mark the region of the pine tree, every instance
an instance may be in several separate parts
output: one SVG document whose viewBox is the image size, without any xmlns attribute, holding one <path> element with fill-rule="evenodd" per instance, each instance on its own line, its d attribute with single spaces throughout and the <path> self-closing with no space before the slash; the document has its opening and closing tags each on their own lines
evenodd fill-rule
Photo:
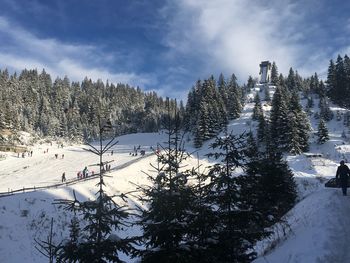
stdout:
<svg viewBox="0 0 350 263">
<path fill-rule="evenodd" d="M 244 150 L 244 154 L 249 160 L 248 162 L 253 160 L 259 157 L 259 148 L 257 142 L 254 137 L 253 133 L 250 131 L 247 135 L 246 143 L 246 147 Z"/>
<path fill-rule="evenodd" d="M 330 60 L 330 62 L 328 67 L 327 82 L 326 80 L 327 88 L 327 95 L 333 100 L 331 101 L 335 101 L 337 100 L 336 95 L 336 70 L 335 65 L 333 60 Z"/>
<path fill-rule="evenodd" d="M 241 98 L 238 84 L 237 83 L 237 79 L 236 77 L 233 73 L 232 75 L 228 85 L 228 103 L 227 107 L 228 119 L 232 120 L 238 118 L 242 110 L 242 106 L 240 98 Z"/>
<path fill-rule="evenodd" d="M 306 114 L 303 110 L 301 104 L 300 106 L 300 101 L 299 96 L 297 92 L 293 92 L 291 98 L 289 108 L 289 119 L 287 132 L 286 136 L 289 137 L 289 145 L 287 148 L 288 151 L 294 154 L 299 154 L 304 151 L 308 151 L 309 145 L 308 141 L 309 139 L 309 133 L 311 130 L 311 126 L 308 118 Z"/>
<path fill-rule="evenodd" d="M 269 134 L 269 130 L 268 123 L 265 119 L 264 114 L 261 114 L 258 120 L 257 137 L 259 143 L 263 143 L 266 145 L 268 142 Z"/>
<path fill-rule="evenodd" d="M 209 120 L 207 107 L 205 103 L 206 102 L 202 102 L 199 111 L 199 116 L 197 122 L 197 124 L 194 136 L 194 146 L 197 148 L 201 147 L 204 141 L 210 138 L 209 128 L 208 126 Z"/>
<path fill-rule="evenodd" d="M 318 93 L 320 98 L 326 98 L 327 92 L 326 88 L 323 81 L 321 79 L 319 86 L 319 88 Z"/>
<path fill-rule="evenodd" d="M 296 192 L 296 186 L 293 175 L 286 162 L 282 160 L 282 155 L 277 152 L 266 152 L 261 154 L 259 159 L 255 159 L 247 164 L 247 171 L 248 179 L 251 175 L 255 180 L 255 187 L 249 192 L 254 194 L 251 201 L 255 201 L 254 206 L 256 211 L 262 215 L 262 222 L 260 222 L 263 226 L 268 227 L 281 220 L 281 218 L 295 203 L 297 195 Z"/>
<path fill-rule="evenodd" d="M 252 119 L 255 120 L 259 120 L 260 117 L 263 113 L 263 111 L 261 103 L 259 94 L 257 93 L 255 96 L 254 100 L 255 104 L 253 110 Z"/>
<path fill-rule="evenodd" d="M 272 100 L 272 106 L 270 116 L 270 134 L 273 139 L 273 145 L 283 151 L 287 149 L 288 139 L 285 135 L 288 131 L 288 110 L 286 100 L 286 96 L 283 92 L 283 90 L 281 87 L 277 87 Z"/>
<path fill-rule="evenodd" d="M 190 212 L 188 214 L 188 222 L 189 222 L 187 235 L 188 253 L 188 257 L 187 262 L 199 262 L 208 263 L 215 262 L 215 250 L 213 246 L 213 242 L 212 237 L 216 235 L 215 223 L 217 223 L 215 210 L 210 202 L 210 187 L 207 186 L 208 175 L 200 171 L 200 166 L 198 162 L 197 168 L 191 168 L 190 176 L 193 183 L 190 185 L 193 195 L 191 202 Z"/>
<path fill-rule="evenodd" d="M 251 91 L 254 87 L 256 83 L 256 81 L 250 76 L 248 77 L 247 86 L 247 91 L 248 93 L 251 92 Z"/>
<path fill-rule="evenodd" d="M 188 231 L 188 212 L 191 208 L 192 193 L 191 188 L 187 185 L 188 173 L 180 171 L 182 161 L 188 156 L 183 147 L 182 137 L 179 133 L 178 120 L 178 116 L 175 112 L 175 120 L 169 121 L 167 129 L 168 140 L 167 147 L 162 147 L 162 151 L 158 154 L 158 166 L 153 166 L 156 172 L 155 176 L 151 175 L 147 176 L 152 183 L 150 186 L 139 186 L 142 196 L 139 201 L 148 203 L 148 209 L 139 208 L 140 212 L 140 219 L 138 224 L 142 227 L 143 233 L 142 239 L 145 249 L 139 251 L 142 262 L 189 262 L 191 255 L 188 251 L 191 246 L 187 243 Z"/>
<path fill-rule="evenodd" d="M 56 200 L 56 204 L 61 204 L 65 205 L 67 209 L 74 212 L 77 210 L 81 213 L 86 224 L 83 229 L 84 232 L 79 243 L 76 242 L 76 234 L 78 229 L 74 222 L 72 222 L 71 241 L 59 248 L 58 253 L 62 259 L 74 262 L 74 260 L 82 262 L 122 262 L 119 257 L 118 252 L 129 254 L 134 251 L 133 245 L 135 240 L 132 238 L 122 238 L 111 232 L 113 229 L 118 230 L 122 229 L 127 223 L 126 221 L 129 215 L 126 206 L 121 206 L 112 199 L 119 196 L 109 196 L 104 189 L 104 176 L 102 168 L 105 164 L 103 161 L 103 154 L 107 152 L 110 148 L 117 144 L 113 137 L 104 147 L 102 143 L 103 139 L 103 133 L 111 131 L 112 127 L 109 119 L 98 117 L 99 127 L 99 143 L 100 147 L 97 148 L 90 144 L 88 144 L 91 148 L 86 150 L 99 156 L 99 163 L 97 164 L 100 168 L 99 177 L 100 179 L 97 185 L 99 189 L 96 194 L 97 198 L 95 200 L 79 201 L 75 198 L 74 200 Z M 125 201 L 126 195 L 119 195 L 122 201 Z M 74 244 L 74 250 L 72 251 L 72 244 Z"/>
<path fill-rule="evenodd" d="M 327 127 L 325 122 L 321 117 L 319 124 L 318 123 L 317 142 L 319 144 L 323 144 L 329 140 L 329 136 Z"/>
<path fill-rule="evenodd" d="M 215 259 L 213 262 L 249 262 L 255 257 L 255 253 L 251 249 L 253 244 L 261 234 L 252 230 L 256 222 L 257 215 L 254 211 L 245 209 L 245 204 L 238 202 L 240 200 L 234 172 L 237 168 L 243 165 L 244 140 L 242 135 L 237 137 L 230 133 L 224 137 L 216 138 L 211 147 L 219 151 L 208 155 L 222 162 L 215 165 L 209 170 L 210 182 L 210 201 L 215 209 L 217 223 L 212 227 L 216 228 L 215 235 L 212 236 L 213 244 L 212 246 Z"/>
<path fill-rule="evenodd" d="M 286 82 L 287 87 L 289 91 L 296 90 L 296 86 L 295 75 L 294 70 L 291 68 L 290 68 L 288 76 Z"/>
<path fill-rule="evenodd" d="M 279 83 L 278 73 L 278 69 L 276 63 L 274 62 L 272 63 L 271 74 L 271 84 L 277 86 Z"/>
<path fill-rule="evenodd" d="M 315 74 L 312 77 L 311 75 L 310 82 L 310 88 L 311 92 L 318 94 L 320 94 L 319 90 L 320 88 L 320 84 L 319 79 L 317 73 L 313 73 Z"/>
<path fill-rule="evenodd" d="M 282 74 L 283 73 L 280 73 L 278 79 L 278 81 L 279 87 L 284 88 L 286 88 L 287 90 L 286 81 L 284 77 Z"/>
<path fill-rule="evenodd" d="M 304 91 L 305 93 L 305 88 L 303 79 L 302 78 L 298 73 L 298 71 L 296 71 L 295 74 L 295 81 L 296 89 L 299 91 Z"/>
<path fill-rule="evenodd" d="M 320 114 L 320 118 L 321 118 L 326 121 L 329 121 L 333 119 L 334 115 L 329 106 L 329 104 L 327 100 L 327 98 L 321 98 L 319 102 Z"/>
</svg>

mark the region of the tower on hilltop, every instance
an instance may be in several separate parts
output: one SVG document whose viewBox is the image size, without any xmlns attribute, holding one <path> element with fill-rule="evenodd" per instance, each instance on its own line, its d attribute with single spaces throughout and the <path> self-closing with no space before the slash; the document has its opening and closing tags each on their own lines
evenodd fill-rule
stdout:
<svg viewBox="0 0 350 263">
<path fill-rule="evenodd" d="M 268 61 L 262 61 L 259 66 L 260 66 L 260 73 L 259 71 L 260 79 L 260 84 L 269 83 L 271 79 L 271 63 Z"/>
</svg>

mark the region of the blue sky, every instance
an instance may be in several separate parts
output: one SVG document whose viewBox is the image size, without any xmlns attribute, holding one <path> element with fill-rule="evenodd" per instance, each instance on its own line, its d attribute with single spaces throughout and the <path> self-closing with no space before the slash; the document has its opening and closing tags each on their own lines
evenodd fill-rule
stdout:
<svg viewBox="0 0 350 263">
<path fill-rule="evenodd" d="M 332 1 L 318 0 L 295 1 L 281 0 L 171 0 L 84 0 L 0 0 L 0 68 L 7 68 L 13 71 L 36 68 L 40 71 L 43 67 L 53 77 L 67 75 L 71 80 L 81 81 L 86 75 L 94 80 L 101 79 L 116 83 L 121 82 L 139 86 L 145 90 L 155 90 L 161 95 L 183 99 L 196 80 L 207 78 L 213 73 L 216 78 L 221 71 L 227 78 L 234 72 L 240 83 L 244 83 L 250 75 L 257 78 L 259 61 L 266 60 L 276 61 L 279 71 L 286 75 L 291 66 L 304 76 L 317 72 L 324 77 L 330 59 L 339 55 L 350 54 L 350 2 L 337 0 Z"/>
</svg>

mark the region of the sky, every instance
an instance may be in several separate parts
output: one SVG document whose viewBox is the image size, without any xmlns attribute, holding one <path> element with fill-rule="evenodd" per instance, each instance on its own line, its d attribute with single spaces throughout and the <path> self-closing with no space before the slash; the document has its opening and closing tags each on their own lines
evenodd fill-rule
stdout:
<svg viewBox="0 0 350 263">
<path fill-rule="evenodd" d="M 350 2 L 338 0 L 329 1 L 323 0 L 206 0 L 101 0 L 97 1 L 69 0 L 0 0 L 0 69 L 8 68 L 12 72 L 20 72 L 24 69 L 42 69 L 51 74 L 52 79 L 67 76 L 72 81 L 82 81 L 85 77 L 116 83 L 127 83 L 141 88 L 146 91 L 157 91 L 160 95 L 181 99 L 186 99 L 188 91 L 198 79 L 205 79 L 213 75 L 216 79 L 221 72 L 228 79 L 233 72 L 241 84 L 245 83 L 249 75 L 259 77 L 259 63 L 264 60 L 275 61 L 281 74 L 287 75 L 291 66 L 306 78 L 315 72 L 325 79 L 330 58 L 335 60 L 338 55 L 350 54 Z"/>
</svg>

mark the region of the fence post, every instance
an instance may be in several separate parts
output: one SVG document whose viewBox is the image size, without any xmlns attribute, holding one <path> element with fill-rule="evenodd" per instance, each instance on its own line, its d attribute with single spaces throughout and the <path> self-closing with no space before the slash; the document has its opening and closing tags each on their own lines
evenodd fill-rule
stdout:
<svg viewBox="0 0 350 263">
<path fill-rule="evenodd" d="M 23 194 L 25 191 L 25 187 L 23 187 Z"/>
</svg>

